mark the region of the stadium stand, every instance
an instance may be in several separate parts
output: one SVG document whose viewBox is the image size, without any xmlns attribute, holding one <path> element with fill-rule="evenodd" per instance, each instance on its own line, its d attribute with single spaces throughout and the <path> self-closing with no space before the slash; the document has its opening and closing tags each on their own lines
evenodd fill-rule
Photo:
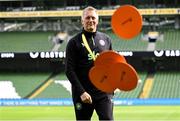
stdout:
<svg viewBox="0 0 180 121">
<path fill-rule="evenodd" d="M 71 89 L 71 86 L 68 80 L 65 81 L 61 80 L 57 80 L 59 81 L 55 81 L 50 85 L 41 93 L 36 97 L 34 98 L 71 98 L 71 94 L 69 90 L 67 89 Z M 66 85 L 68 86 L 67 88 L 64 84 L 67 83 Z"/>
<path fill-rule="evenodd" d="M 0 80 L 8 80 L 12 83 L 13 83 L 14 88 L 15 86 L 16 91 L 20 96 L 20 97 L 24 98 L 25 97 L 34 89 L 44 81 L 42 80 L 45 80 L 49 75 L 49 73 L 38 73 L 40 74 L 36 73 L 25 73 L 21 72 L 19 73 L 15 72 L 17 73 L 0 73 Z"/>
<path fill-rule="evenodd" d="M 112 43 L 114 50 L 119 51 L 146 51 L 146 50 L 148 43 L 149 42 L 143 41 L 142 40 L 141 33 L 136 37 L 130 40 L 124 40 L 120 38 L 117 37 L 112 31 L 108 31 L 107 33 L 112 39 Z"/>
<path fill-rule="evenodd" d="M 151 92 L 149 98 L 180 98 L 180 87 L 179 89 L 180 85 L 180 76 L 179 72 L 158 72 L 155 74 L 153 88 L 152 87 Z"/>
<path fill-rule="evenodd" d="M 0 93 L 1 91 L 0 95 L 0 99 L 13 99 L 16 98 L 14 99 L 21 98 L 16 91 L 15 87 L 14 87 L 12 82 L 10 81 L 0 81 Z"/>
<path fill-rule="evenodd" d="M 55 32 L 2 32 L 4 33 L 0 33 L 1 38 L 0 39 L 0 52 L 32 52 L 51 51 L 53 48 L 54 43 L 50 38 L 54 36 Z M 109 31 L 105 32 L 112 38 L 112 42 L 114 50 L 119 51 L 148 51 L 147 48 L 149 43 L 148 41 L 144 41 L 142 35 L 143 37 L 143 32 L 136 37 L 131 40 L 121 40 L 123 39 L 117 37 L 110 29 Z M 155 42 L 155 46 L 154 50 L 174 50 L 179 49 L 180 42 L 179 39 L 180 31 L 178 30 L 168 30 L 164 32 L 163 37 L 164 35 L 163 40 L 158 40 Z M 67 41 L 63 41 L 58 49 L 58 51 L 65 51 L 65 46 L 66 48 Z"/>
<path fill-rule="evenodd" d="M 18 98 L 27 98 L 28 95 L 32 95 L 30 94 L 35 90 L 49 77 L 49 73 L 14 73 L 2 74 L 1 72 L 0 77 L 0 92 L 3 92 L 1 93 L 0 94 L 0 99 L 4 99 L 13 98 L 17 99 Z M 53 82 L 50 84 L 43 90 L 35 96 L 32 98 L 70 98 L 71 96 L 70 90 L 66 90 L 68 89 L 60 82 L 63 82 L 63 80 L 67 80 L 64 82 L 68 82 L 67 78 L 66 78 L 65 74 L 59 74 L 57 75 L 52 77 Z M 2 81 L 4 80 L 10 80 L 8 81 Z M 70 83 L 68 83 L 68 86 L 70 86 Z M 32 77 L 33 75 L 33 79 Z"/>
<path fill-rule="evenodd" d="M 179 50 L 180 46 L 179 37 L 180 39 L 180 22 L 179 18 L 180 10 L 180 0 L 170 0 L 156 1 L 144 0 L 146 1 L 138 0 L 121 1 L 119 0 L 105 0 L 89 1 L 79 0 L 81 1 L 73 0 L 28 0 L 0 0 L 0 53 L 10 53 L 27 54 L 28 56 L 19 56 L 14 62 L 14 58 L 9 58 L 5 59 L 0 57 L 0 91 L 5 93 L 0 93 L 1 94 L 0 98 L 26 98 L 30 95 L 34 98 L 70 98 L 71 95 L 65 74 L 60 72 L 64 71 L 64 58 L 47 58 L 46 60 L 29 58 L 29 51 L 30 52 L 40 52 L 61 51 L 65 51 L 67 42 L 77 31 L 81 30 L 80 25 L 81 24 L 80 20 L 81 10 L 88 5 L 91 5 L 99 9 L 100 19 L 99 30 L 107 33 L 112 39 L 113 49 L 117 51 L 123 51 L 142 52 L 138 56 L 128 57 L 128 61 L 132 63 L 137 70 L 140 78 L 140 82 L 137 88 L 130 92 L 115 91 L 115 98 L 125 98 L 129 99 L 136 98 L 140 98 L 149 75 L 153 75 L 153 82 L 148 94 L 145 96 L 148 98 L 180 98 L 179 65 L 179 56 L 167 57 L 157 57 L 148 54 L 148 51 L 161 50 Z M 130 4 L 135 6 L 139 9 L 143 16 L 143 28 L 140 34 L 131 40 L 124 40 L 116 36 L 112 31 L 110 23 L 112 14 L 115 9 L 124 4 Z M 154 31 L 159 33 L 159 37 L 155 42 L 150 42 L 146 36 L 148 32 L 154 32 Z M 69 37 L 62 41 L 61 45 L 52 39 L 59 33 L 65 33 Z M 5 97 L 8 92 L 3 88 L 5 84 L 4 80 L 8 80 L 7 89 L 19 94 L 15 96 Z M 49 81 L 48 85 L 38 93 L 33 96 L 31 95 L 38 90 L 40 86 L 44 85 L 45 81 Z M 56 68 L 60 68 L 57 75 L 49 78 Z M 34 66 L 36 66 L 32 69 L 28 69 Z M 47 73 L 43 72 L 48 69 Z M 150 64 L 153 60 L 154 64 Z M 57 63 L 61 60 L 61 64 Z M 177 70 L 175 72 L 171 70 Z M 173 64 L 171 61 L 172 58 Z"/>
<path fill-rule="evenodd" d="M 50 51 L 53 45 L 51 41 L 48 41 L 48 36 L 52 36 L 54 34 L 51 32 L 7 32 L 5 33 L 0 33 L 1 38 L 0 39 L 0 52 L 27 52 L 46 51 Z"/>
<path fill-rule="evenodd" d="M 53 77 L 52 76 L 53 83 L 52 83 L 41 93 L 34 98 L 71 98 L 71 87 L 70 83 L 67 79 L 67 78 L 64 73 L 59 73 L 61 74 L 58 74 Z"/>
<path fill-rule="evenodd" d="M 147 76 L 147 73 L 143 72 L 139 72 L 138 75 L 139 75 L 139 79 L 137 87 L 133 90 L 128 92 L 118 90 L 116 91 L 115 92 L 114 98 L 124 98 L 128 99 L 133 98 L 138 98 L 141 92 L 144 85 L 144 82 Z"/>
<path fill-rule="evenodd" d="M 162 49 L 171 50 L 178 50 L 179 49 L 180 41 L 179 42 L 180 35 L 180 31 L 178 30 L 168 30 L 164 32 L 164 40 L 162 41 L 157 41 L 156 46 L 156 50 L 164 50 Z"/>
</svg>

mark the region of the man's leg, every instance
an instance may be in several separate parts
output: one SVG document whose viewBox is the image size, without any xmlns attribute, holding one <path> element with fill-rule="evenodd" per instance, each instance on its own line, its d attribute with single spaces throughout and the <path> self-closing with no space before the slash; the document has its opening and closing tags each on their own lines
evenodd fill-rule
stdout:
<svg viewBox="0 0 180 121">
<path fill-rule="evenodd" d="M 93 105 L 91 104 L 82 103 L 81 101 L 78 101 L 74 103 L 75 114 L 76 116 L 76 120 L 90 120 L 92 116 L 94 109 Z"/>
<path fill-rule="evenodd" d="M 101 99 L 98 99 L 95 105 L 95 109 L 98 115 L 100 121 L 101 120 L 106 120 L 113 121 L 113 104 L 111 96 L 107 97 L 109 96 L 103 96 L 105 97 L 101 97 Z"/>
</svg>

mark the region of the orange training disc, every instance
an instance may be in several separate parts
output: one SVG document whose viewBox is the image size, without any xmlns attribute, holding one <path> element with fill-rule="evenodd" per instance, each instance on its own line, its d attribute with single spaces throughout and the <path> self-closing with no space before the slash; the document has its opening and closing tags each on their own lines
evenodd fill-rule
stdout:
<svg viewBox="0 0 180 121">
<path fill-rule="evenodd" d="M 125 5 L 121 6 L 116 10 L 112 16 L 111 21 L 111 25 L 113 30 L 115 34 L 119 36 L 120 38 L 125 39 L 131 39 L 139 34 L 142 28 L 142 17 L 138 10 L 134 6 L 130 5 Z"/>
<path fill-rule="evenodd" d="M 134 68 L 126 62 L 125 58 L 117 53 L 113 51 L 104 51 L 106 52 L 102 52 L 97 58 L 94 63 L 94 67 L 91 68 L 89 72 L 89 77 L 93 85 L 99 89 L 105 92 L 111 93 L 112 92 L 117 88 L 124 91 L 129 91 L 133 89 L 137 86 L 138 78 L 138 76 Z"/>
<path fill-rule="evenodd" d="M 111 93 L 115 90 L 117 85 L 114 84 L 116 83 L 112 83 L 109 79 L 109 71 L 107 67 L 106 66 L 102 66 L 103 65 L 99 66 L 95 66 L 90 69 L 89 73 L 89 77 L 91 81 L 94 86 L 102 91 L 106 92 Z"/>
<path fill-rule="evenodd" d="M 110 66 L 118 62 L 122 62 L 126 63 L 126 61 L 124 57 L 124 56 L 121 55 L 111 50 L 109 51 L 105 51 L 101 53 L 100 54 L 96 59 L 94 63 L 95 66 L 98 65 Z"/>
<path fill-rule="evenodd" d="M 120 90 L 127 91 L 134 90 L 132 89 L 136 88 L 138 81 L 138 77 L 137 73 L 134 68 L 130 65 L 126 63 L 117 63 L 113 65 L 112 66 L 110 70 L 111 73 L 108 75 L 110 75 L 109 79 L 111 80 L 111 83 L 115 83 Z"/>
</svg>

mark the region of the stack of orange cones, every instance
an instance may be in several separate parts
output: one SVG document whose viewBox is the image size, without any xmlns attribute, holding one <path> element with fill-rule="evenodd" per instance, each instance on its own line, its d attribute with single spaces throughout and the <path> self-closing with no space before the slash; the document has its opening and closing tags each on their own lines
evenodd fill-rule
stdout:
<svg viewBox="0 0 180 121">
<path fill-rule="evenodd" d="M 134 68 L 129 64 L 128 64 L 123 56 L 113 51 L 104 51 L 106 52 L 102 52 L 97 58 L 94 63 L 94 67 L 91 68 L 89 72 L 89 77 L 92 83 L 99 89 L 105 92 L 111 93 L 112 92 L 117 88 L 123 91 L 129 91 L 134 89 L 135 88 L 136 88 L 138 81 L 138 75 Z"/>
</svg>

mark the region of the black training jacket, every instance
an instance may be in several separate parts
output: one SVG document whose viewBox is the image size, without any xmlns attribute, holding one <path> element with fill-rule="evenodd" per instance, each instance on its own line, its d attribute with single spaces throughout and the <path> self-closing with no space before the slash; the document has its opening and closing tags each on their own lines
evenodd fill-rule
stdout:
<svg viewBox="0 0 180 121">
<path fill-rule="evenodd" d="M 79 33 L 71 39 L 69 41 L 66 48 L 66 52 L 65 71 L 68 79 L 71 83 L 72 85 L 72 92 L 73 96 L 79 96 L 85 91 L 91 94 L 92 95 L 100 92 L 103 93 L 95 87 L 91 82 L 89 79 L 88 75 L 89 71 L 93 65 L 93 61 L 94 62 L 86 48 L 83 43 L 82 38 L 82 34 L 83 32 L 92 51 L 93 51 L 97 54 L 102 52 L 103 51 L 112 49 L 111 40 L 107 35 L 101 32 L 90 33 L 85 31 L 86 30 L 81 30 L 83 31 Z"/>
</svg>

